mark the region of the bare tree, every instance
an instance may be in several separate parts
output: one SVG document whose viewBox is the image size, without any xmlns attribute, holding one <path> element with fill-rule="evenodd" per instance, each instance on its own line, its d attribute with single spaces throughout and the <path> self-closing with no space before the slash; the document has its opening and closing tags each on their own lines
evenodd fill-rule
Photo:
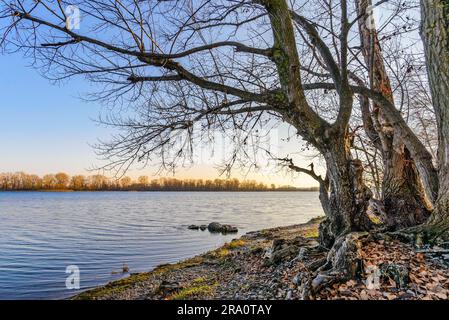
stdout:
<svg viewBox="0 0 449 320">
<path fill-rule="evenodd" d="M 349 81 L 348 66 L 348 36 L 350 25 L 347 1 L 342 2 L 338 62 L 326 46 L 314 25 L 289 7 L 285 1 L 104 1 L 68 2 L 61 1 L 23 1 L 5 2 L 2 11 L 4 16 L 12 16 L 12 21 L 4 30 L 3 41 L 7 47 L 15 46 L 27 52 L 43 68 L 53 71 L 52 76 L 58 79 L 80 74 L 106 86 L 96 98 L 111 101 L 132 101 L 143 106 L 138 112 L 138 118 L 112 118 L 104 121 L 125 129 L 113 142 L 103 145 L 102 151 L 111 159 L 110 168 L 126 169 L 134 160 L 148 161 L 149 157 L 156 154 L 170 164 L 190 149 L 195 124 L 206 129 L 217 127 L 225 129 L 235 128 L 250 131 L 267 117 L 275 117 L 292 125 L 304 139 L 322 153 L 327 165 L 329 184 L 329 219 L 323 233 L 326 245 L 331 245 L 335 236 L 365 228 L 364 214 L 370 193 L 361 178 L 363 169 L 359 162 L 352 159 L 348 125 L 353 105 L 353 96 Z M 309 105 L 301 79 L 301 62 L 298 53 L 294 22 L 316 43 L 334 82 L 339 101 L 335 119 L 331 123 Z M 64 6 L 76 3 L 84 17 L 83 32 L 67 28 Z M 246 36 L 240 33 L 241 26 L 246 26 Z M 182 145 L 174 151 L 174 145 Z"/>
<path fill-rule="evenodd" d="M 425 211 L 417 171 L 431 201 L 435 200 L 438 187 L 432 154 L 411 128 L 395 104 L 392 87 L 376 34 L 364 29 L 359 21 L 365 17 L 367 2 L 359 2 L 359 11 L 353 1 L 329 1 L 241 0 L 203 0 L 141 1 L 131 0 L 45 1 L 1 1 L 2 47 L 6 50 L 24 52 L 49 79 L 62 81 L 74 76 L 83 76 L 101 88 L 88 97 L 102 101 L 114 109 L 100 121 L 119 129 L 119 133 L 99 146 L 99 153 L 109 161 L 105 168 L 123 173 L 135 162 L 146 164 L 158 158 L 164 168 L 170 168 L 190 157 L 196 140 L 211 139 L 211 131 L 220 130 L 234 142 L 234 149 L 228 160 L 227 170 L 238 162 L 238 154 L 248 157 L 247 146 L 260 128 L 272 127 L 275 123 L 284 122 L 293 127 L 301 138 L 320 153 L 326 164 L 326 174 L 323 178 L 312 170 L 296 167 L 292 161 L 289 168 L 314 176 L 321 184 L 321 199 L 328 219 L 321 225 L 320 238 L 323 245 L 329 248 L 338 237 L 356 230 L 368 230 L 374 227 L 366 213 L 372 194 L 364 182 L 363 163 L 355 157 L 355 131 L 350 128 L 352 115 L 358 103 L 354 95 L 361 97 L 360 107 L 366 134 L 382 155 L 384 198 L 390 211 L 400 207 L 400 201 L 405 201 L 412 207 L 413 217 L 406 225 L 421 222 Z M 70 18 L 65 9 L 68 5 L 78 8 L 82 18 L 79 30 L 66 23 Z M 353 47 L 361 34 L 362 51 Z M 366 82 L 362 77 L 368 73 L 372 75 Z M 372 164 L 373 176 L 379 176 Z M 400 208 L 405 213 L 407 206 Z"/>
</svg>

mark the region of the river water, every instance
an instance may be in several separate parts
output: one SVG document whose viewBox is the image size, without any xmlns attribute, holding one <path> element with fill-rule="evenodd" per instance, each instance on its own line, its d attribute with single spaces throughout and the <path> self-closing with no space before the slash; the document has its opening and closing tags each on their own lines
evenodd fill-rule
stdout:
<svg viewBox="0 0 449 320">
<path fill-rule="evenodd" d="M 160 264 L 175 262 L 210 250 L 247 232 L 265 228 L 302 223 L 323 214 L 316 192 L 0 192 L 0 299 L 58 299 L 68 297 L 78 292 L 124 276 L 118 272 L 126 264 L 131 272 L 147 271 Z M 189 224 L 207 224 L 214 221 L 236 225 L 240 233 L 230 235 L 212 234 L 207 231 L 186 230 Z M 80 271 L 80 289 L 67 289 L 66 284 L 66 267 L 75 265 Z"/>
</svg>

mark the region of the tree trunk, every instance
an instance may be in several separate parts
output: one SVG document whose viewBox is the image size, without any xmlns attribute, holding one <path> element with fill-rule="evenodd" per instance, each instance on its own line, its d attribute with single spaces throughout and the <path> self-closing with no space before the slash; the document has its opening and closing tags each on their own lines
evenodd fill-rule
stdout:
<svg viewBox="0 0 449 320">
<path fill-rule="evenodd" d="M 425 194 L 418 176 L 418 172 L 415 164 L 403 142 L 402 137 L 398 134 L 384 114 L 381 106 L 374 104 L 372 113 L 369 107 L 369 102 L 366 98 L 362 103 L 362 110 L 365 129 L 373 143 L 382 153 L 384 168 L 384 174 L 382 184 L 382 197 L 387 215 L 387 227 L 392 228 L 400 228 L 412 226 L 422 223 L 428 218 L 429 211 L 426 205 Z M 384 63 L 379 41 L 373 21 L 368 21 L 371 17 L 367 16 L 359 21 L 359 28 L 362 51 L 366 64 L 370 73 L 370 84 L 373 89 L 382 93 L 394 105 L 394 100 L 390 80 Z M 366 14 L 371 4 L 371 0 L 358 0 L 356 4 L 359 15 Z"/>
<path fill-rule="evenodd" d="M 360 161 L 351 158 L 349 138 L 346 134 L 343 138 L 338 137 L 326 146 L 329 146 L 323 153 L 327 167 L 327 177 L 329 181 L 328 214 L 327 218 L 320 227 L 320 241 L 323 246 L 330 248 L 338 237 L 342 236 L 352 231 L 367 230 L 371 228 L 371 223 L 366 214 L 369 202 L 372 195 L 371 191 L 363 184 L 363 167 Z"/>
<path fill-rule="evenodd" d="M 421 0 L 421 17 L 422 21 L 421 30 L 421 34 L 424 44 L 428 74 L 436 117 L 438 130 L 439 146 L 438 152 L 439 184 L 438 196 L 433 213 L 427 224 L 427 231 L 433 236 L 437 235 L 449 229 L 449 0 Z"/>
<path fill-rule="evenodd" d="M 340 107 L 335 123 L 331 125 L 317 114 L 308 103 L 302 86 L 300 70 L 301 65 L 296 44 L 295 34 L 288 4 L 286 0 L 264 0 L 259 2 L 263 4 L 268 13 L 273 32 L 273 55 L 272 59 L 276 65 L 281 87 L 288 104 L 282 111 L 284 119 L 296 128 L 301 136 L 307 141 L 313 145 L 323 154 L 326 161 L 330 193 L 329 198 L 322 194 L 321 199 L 328 218 L 321 228 L 320 237 L 325 246 L 330 248 L 336 238 L 349 232 L 360 228 L 368 205 L 368 200 L 371 195 L 362 181 L 362 169 L 358 161 L 352 161 L 350 150 L 350 141 L 348 133 L 348 124 L 352 109 L 353 101 L 353 95 L 350 89 L 345 70 L 333 70 L 339 74 L 333 76 L 340 81 L 335 83 L 339 89 Z M 328 60 L 333 59 L 329 51 Z"/>
<path fill-rule="evenodd" d="M 423 188 L 416 169 L 415 162 L 411 158 L 408 150 L 400 141 L 400 146 L 394 146 L 395 138 L 393 141 L 391 155 L 387 152 L 384 161 L 383 196 L 384 207 L 387 214 L 387 226 L 391 229 L 399 229 L 417 225 L 426 221 L 430 212 L 426 204 L 425 195 Z"/>
</svg>

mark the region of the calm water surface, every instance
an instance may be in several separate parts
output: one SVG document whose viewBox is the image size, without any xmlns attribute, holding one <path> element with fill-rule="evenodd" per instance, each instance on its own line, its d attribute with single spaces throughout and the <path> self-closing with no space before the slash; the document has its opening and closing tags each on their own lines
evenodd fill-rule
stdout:
<svg viewBox="0 0 449 320">
<path fill-rule="evenodd" d="M 147 271 L 159 264 L 175 262 L 217 247 L 246 232 L 265 228 L 306 222 L 311 218 L 322 214 L 317 193 L 311 192 L 95 192 L 54 193 L 50 192 L 0 192 L 0 299 L 54 299 L 67 297 L 79 292 L 66 289 L 66 266 L 75 264 L 80 270 L 80 291 L 124 276 L 112 273 L 122 269 L 124 262 L 128 265 L 131 272 Z M 207 231 L 194 231 L 185 229 L 190 224 L 206 224 L 212 221 L 236 225 L 240 229 L 237 235 L 224 235 L 211 234 Z"/>
</svg>

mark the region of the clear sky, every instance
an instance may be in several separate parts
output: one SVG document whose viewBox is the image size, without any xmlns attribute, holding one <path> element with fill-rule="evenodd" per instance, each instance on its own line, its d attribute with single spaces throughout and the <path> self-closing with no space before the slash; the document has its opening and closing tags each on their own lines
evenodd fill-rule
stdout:
<svg viewBox="0 0 449 320">
<path fill-rule="evenodd" d="M 0 90 L 1 94 L 0 105 L 0 123 L 2 136 L 0 140 L 0 172 L 23 171 L 40 175 L 62 171 L 72 174 L 89 174 L 88 169 L 101 165 L 91 145 L 96 143 L 98 138 L 107 138 L 111 133 L 110 129 L 100 127 L 93 121 L 102 111 L 102 107 L 95 103 L 88 103 L 78 98 L 84 93 L 89 91 L 89 84 L 82 78 L 72 79 L 64 84 L 52 84 L 27 65 L 29 61 L 25 60 L 20 54 L 0 55 Z M 309 186 L 316 185 L 315 181 L 308 176 L 281 172 L 274 166 L 264 169 L 262 173 L 252 173 L 246 176 L 234 171 L 233 177 L 255 179 L 266 183 L 287 184 L 298 186 Z M 176 177 L 183 178 L 216 178 L 220 175 L 213 163 L 197 164 L 192 167 L 178 170 Z M 281 156 L 294 153 L 300 153 L 301 144 L 297 141 L 292 141 L 287 144 L 279 142 Z M 152 176 L 157 172 L 157 167 L 148 167 L 141 170 L 134 169 L 129 172 L 130 176 L 148 175 Z M 295 163 L 305 168 L 311 161 L 307 154 L 296 156 Z M 286 138 L 288 128 L 285 126 L 280 129 L 279 138 Z M 381 14 L 375 14 L 378 26 Z M 323 168 L 316 160 L 315 167 Z"/>
<path fill-rule="evenodd" d="M 64 84 L 53 84 L 44 78 L 35 70 L 28 66 L 29 62 L 19 54 L 0 56 L 0 86 L 1 90 L 0 111 L 0 123 L 2 136 L 0 140 L 0 172 L 24 171 L 30 173 L 42 174 L 62 171 L 72 174 L 89 174 L 88 169 L 101 164 L 91 146 L 100 138 L 107 138 L 110 133 L 109 129 L 100 127 L 93 121 L 103 109 L 100 105 L 83 101 L 79 98 L 83 93 L 89 91 L 89 84 L 82 78 L 73 79 Z M 258 173 L 251 173 L 245 177 L 267 183 L 288 184 L 299 186 L 309 186 L 316 185 L 315 181 L 305 175 L 297 175 L 281 172 L 273 166 Z M 219 173 L 213 164 L 203 164 L 179 170 L 176 176 L 180 178 L 218 178 Z M 154 176 L 157 168 L 148 167 L 141 170 L 134 169 L 128 174 L 133 177 L 144 175 Z M 283 155 L 299 150 L 300 145 L 293 141 L 282 145 Z M 310 159 L 303 159 L 298 163 L 305 166 L 310 163 Z M 236 171 L 233 176 L 241 179 L 246 176 Z M 282 128 L 282 133 L 286 133 L 286 128 Z"/>
</svg>

